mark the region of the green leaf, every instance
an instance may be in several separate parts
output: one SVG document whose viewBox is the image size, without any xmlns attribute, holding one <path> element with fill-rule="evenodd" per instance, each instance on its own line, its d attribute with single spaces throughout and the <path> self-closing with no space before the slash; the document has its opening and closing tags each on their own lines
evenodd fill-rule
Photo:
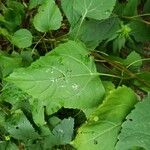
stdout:
<svg viewBox="0 0 150 150">
<path fill-rule="evenodd" d="M 147 83 L 147 84 L 147 85 L 144 85 L 146 84 L 142 84 L 144 83 L 139 81 L 140 80 L 134 80 L 134 84 L 140 88 L 141 89 L 147 92 L 149 92 L 150 90 L 150 78 L 150 72 L 146 71 L 145 72 L 141 72 L 138 74 L 137 75 L 138 78 L 142 78 L 140 79 L 145 82 L 146 83 Z M 149 87 L 148 85 L 147 87 L 148 84 L 149 85 Z"/>
<path fill-rule="evenodd" d="M 103 102 L 91 116 L 86 123 L 81 126 L 78 131 L 75 140 L 71 143 L 79 150 L 84 150 L 82 149 L 93 150 L 114 150 L 115 145 L 117 141 L 117 137 L 119 132 L 121 128 L 121 125 L 124 119 L 133 107 L 137 100 L 137 99 L 134 93 L 130 88 L 124 87 L 119 87 L 118 89 L 110 91 L 110 93 Z"/>
<path fill-rule="evenodd" d="M 119 150 L 128 150 L 133 147 L 140 147 L 145 149 L 143 150 L 149 150 L 150 148 L 150 112 L 150 96 L 146 97 L 145 97 L 143 101 L 138 103 L 135 107 L 135 109 L 127 116 L 127 120 L 123 123 L 121 132 L 119 136 L 119 140 L 116 146 L 116 149 Z"/>
<path fill-rule="evenodd" d="M 7 83 L 3 83 L 3 87 L 0 99 L 0 101 L 5 102 L 6 102 L 12 105 L 11 112 L 12 110 L 21 109 L 26 110 L 26 112 L 28 111 L 29 113 L 31 109 L 29 103 L 29 99 L 32 97 L 30 96 L 29 95 L 25 93 L 13 84 Z"/>
<path fill-rule="evenodd" d="M 1 128 L 5 123 L 5 119 L 6 115 L 3 109 L 0 107 L 0 130 Z"/>
<path fill-rule="evenodd" d="M 137 42 L 141 42 L 150 41 L 150 29 L 149 25 L 146 24 L 142 22 L 134 20 L 135 21 L 131 21 L 129 25 L 129 26 L 131 29 L 131 35 L 134 36 L 134 37 Z"/>
<path fill-rule="evenodd" d="M 150 6 L 149 8 L 150 4 L 150 1 L 148 0 L 147 0 L 144 6 L 144 13 L 150 13 Z"/>
<path fill-rule="evenodd" d="M 32 9 L 43 3 L 45 0 L 30 0 L 29 3 L 29 9 Z"/>
<path fill-rule="evenodd" d="M 11 42 L 15 45 L 20 48 L 25 48 L 31 46 L 32 42 L 32 37 L 33 39 L 31 32 L 29 30 L 25 29 L 19 29 L 19 30 L 15 32 L 13 36 L 11 38 Z"/>
<path fill-rule="evenodd" d="M 26 117 L 21 110 L 17 110 L 19 111 L 15 111 L 17 112 L 15 113 L 6 120 L 6 123 L 5 128 L 10 135 L 14 138 L 20 140 L 26 140 L 24 141 L 31 139 L 29 140 L 37 139 L 38 137 L 38 133 L 36 132 L 35 131 L 28 119 Z"/>
<path fill-rule="evenodd" d="M 121 48 L 123 48 L 125 45 L 126 40 L 125 37 L 120 37 L 122 36 L 118 37 L 115 39 L 114 38 L 113 45 L 113 49 L 114 53 L 118 53 L 119 50 L 120 52 Z"/>
<path fill-rule="evenodd" d="M 75 0 L 74 7 L 75 10 L 81 15 L 85 18 L 86 17 L 92 18 L 95 19 L 100 20 L 108 18 L 111 14 L 116 2 L 116 0 L 109 0 L 109 2 L 107 2 L 104 0 Z"/>
<path fill-rule="evenodd" d="M 118 18 L 111 18 L 104 20 L 100 21 L 96 20 L 85 20 L 82 25 L 80 29 L 80 31 L 78 35 L 78 39 L 79 39 L 86 44 L 87 47 L 93 49 L 97 46 L 98 46 L 98 44 L 104 40 L 105 40 L 111 37 L 120 29 L 119 20 Z M 70 36 L 70 37 L 74 39 L 74 37 L 75 37 L 79 27 L 79 25 L 78 25 L 74 28 L 75 29 L 71 31 Z M 90 36 L 93 35 L 95 36 Z"/>
<path fill-rule="evenodd" d="M 71 25 L 71 27 L 75 27 L 73 26 L 76 25 L 79 20 L 81 16 L 81 15 L 78 14 L 77 11 L 76 12 L 73 8 L 75 1 L 76 0 L 61 0 L 61 5 L 64 12 L 68 20 Z"/>
<path fill-rule="evenodd" d="M 132 16 L 137 15 L 137 7 L 139 3 L 139 0 L 129 0 L 123 9 L 123 15 L 126 16 Z"/>
<path fill-rule="evenodd" d="M 23 66 L 28 67 L 26 66 L 31 66 L 29 65 L 33 62 L 32 53 L 32 49 L 29 48 L 29 49 L 25 51 L 21 51 L 22 62 Z"/>
<path fill-rule="evenodd" d="M 35 16 L 33 20 L 34 27 L 37 28 L 35 29 L 41 32 L 47 32 L 51 30 L 55 30 L 59 29 L 61 25 L 62 17 L 61 13 L 58 7 L 55 3 L 54 0 L 45 0 L 45 2 L 39 7 L 38 12 Z"/>
<path fill-rule="evenodd" d="M 5 54 L 1 52 L 0 53 L 0 72 L 2 73 L 2 77 L 1 78 L 5 77 L 11 73 L 12 73 L 14 69 L 20 67 L 22 62 L 22 61 L 21 57 L 17 54 L 13 54 L 9 56 L 8 56 Z"/>
<path fill-rule="evenodd" d="M 65 145 L 70 143 L 72 139 L 74 128 L 74 119 L 70 117 L 68 119 L 64 119 L 60 121 L 60 123 L 56 125 L 54 129 L 51 131 L 50 131 L 48 126 L 42 126 L 42 128 L 40 128 L 42 132 L 42 140 L 41 140 L 36 144 L 41 144 L 41 149 L 46 150 L 51 150 L 52 148 L 52 147 L 61 145 Z"/>
<path fill-rule="evenodd" d="M 30 67 L 26 68 L 19 69 L 10 75 L 6 80 L 12 82 L 24 91 L 33 96 L 37 100 L 36 105 L 32 105 L 36 108 L 38 105 L 42 110 L 45 105 L 48 114 L 52 114 L 62 107 L 71 108 L 76 108 L 81 109 L 87 114 L 100 103 L 105 92 L 102 84 L 99 78 L 99 73 L 97 73 L 93 58 L 89 56 L 89 53 L 83 45 L 70 40 L 69 42 L 61 45 L 45 56 L 33 63 Z M 45 114 L 41 112 L 39 115 L 42 116 Z M 40 120 L 40 124 L 44 124 L 44 120 L 41 122 Z"/>
<path fill-rule="evenodd" d="M 4 28 L 1 28 L 0 26 L 0 35 L 2 35 L 9 40 L 11 36 L 8 31 Z"/>
<path fill-rule="evenodd" d="M 19 2 L 15 1 L 7 1 L 6 4 L 7 2 L 7 7 L 5 7 L 4 12 L 3 12 L 5 20 L 4 25 L 8 30 L 12 32 L 16 30 L 19 25 L 20 25 L 25 14 L 24 7 L 24 5 Z"/>
<path fill-rule="evenodd" d="M 67 118 L 69 119 L 64 119 L 59 123 L 61 124 L 59 124 L 54 128 L 52 132 L 55 137 L 57 138 L 57 142 L 56 145 L 62 145 L 69 144 L 71 141 L 73 136 L 74 128 L 74 119 L 72 118 Z"/>
<path fill-rule="evenodd" d="M 131 67 L 129 68 L 140 68 L 142 64 L 141 58 L 142 59 L 140 55 L 134 51 L 132 51 L 123 62 L 124 65 L 129 66 Z"/>
<path fill-rule="evenodd" d="M 18 148 L 15 144 L 11 142 L 1 141 L 0 144 L 0 149 L 3 150 L 17 150 Z"/>
</svg>

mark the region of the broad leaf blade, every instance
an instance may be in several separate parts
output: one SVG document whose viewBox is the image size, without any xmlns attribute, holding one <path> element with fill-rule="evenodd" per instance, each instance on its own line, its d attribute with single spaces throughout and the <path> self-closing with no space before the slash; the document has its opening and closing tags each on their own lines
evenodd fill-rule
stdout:
<svg viewBox="0 0 150 150">
<path fill-rule="evenodd" d="M 132 111 L 131 114 L 128 115 L 127 118 L 126 122 L 123 123 L 121 133 L 119 136 L 119 141 L 116 146 L 116 149 L 119 150 L 127 150 L 134 147 L 141 147 L 145 149 L 145 150 L 149 150 L 150 148 L 150 95 L 143 100 L 143 101 L 138 103 L 135 107 L 135 110 Z"/>
<path fill-rule="evenodd" d="M 119 22 L 120 23 L 118 18 L 110 18 L 108 19 L 99 21 L 97 20 L 91 20 L 93 19 L 85 20 L 83 23 L 80 29 L 80 31 L 78 35 L 78 39 L 85 43 L 88 48 L 95 49 L 98 44 L 104 40 L 111 38 L 115 33 L 116 35 L 117 30 L 121 29 L 120 28 Z M 79 25 L 76 25 L 74 29 L 70 32 L 70 37 L 74 39 L 78 31 Z M 93 35 L 95 36 L 90 36 Z"/>
<path fill-rule="evenodd" d="M 24 141 L 31 139 L 29 140 L 37 139 L 39 135 L 38 134 L 34 129 L 29 121 L 26 117 L 21 110 L 17 110 L 19 111 L 16 111 L 16 113 L 12 115 L 9 119 L 6 120 L 5 128 L 10 135 L 14 138 L 20 140 L 26 140 Z"/>
<path fill-rule="evenodd" d="M 79 128 L 78 133 L 74 141 L 73 140 L 73 145 L 79 150 L 84 150 L 82 149 L 91 150 L 114 150 L 116 142 L 117 142 L 117 137 L 121 127 L 121 124 L 126 116 L 132 108 L 134 104 L 135 104 L 137 99 L 133 91 L 130 89 L 126 87 L 121 87 L 117 89 L 112 91 L 111 91 L 110 95 L 105 99 L 103 103 L 93 114 L 87 122 Z"/>
<path fill-rule="evenodd" d="M 74 7 L 74 8 L 77 12 L 83 16 L 99 20 L 105 19 L 109 17 L 110 16 L 113 9 L 115 5 L 116 1 L 117 0 L 111 0 L 107 1 L 105 0 L 75 0 Z"/>
<path fill-rule="evenodd" d="M 42 107 L 43 106 L 47 106 L 47 114 L 51 114 L 57 111 L 61 107 L 82 109 L 86 114 L 100 103 L 105 92 L 102 84 L 99 78 L 99 74 L 97 73 L 95 64 L 92 57 L 90 57 L 88 52 L 83 45 L 77 43 L 72 41 L 70 41 L 61 45 L 55 49 L 47 55 L 37 61 L 27 68 L 18 69 L 7 78 L 7 80 L 15 84 L 24 91 L 33 96 L 37 100 L 40 105 L 34 105 L 34 107 L 38 106 Z"/>
<path fill-rule="evenodd" d="M 129 26 L 131 29 L 131 33 L 130 33 L 133 37 L 134 35 L 135 40 L 138 42 L 143 42 L 148 41 L 146 42 L 150 41 L 150 29 L 149 25 L 146 24 L 140 21 L 134 20 L 130 22 Z"/>
<path fill-rule="evenodd" d="M 39 7 L 38 12 L 35 16 L 33 22 L 34 26 L 38 31 L 43 32 L 47 32 L 51 30 L 57 30 L 59 27 L 60 29 L 62 18 L 60 11 L 58 7 L 55 3 L 54 0 L 47 0 Z"/>
<path fill-rule="evenodd" d="M 61 5 L 64 12 L 68 20 L 71 25 L 71 27 L 75 27 L 73 26 L 76 25 L 79 20 L 81 16 L 81 15 L 78 14 L 77 11 L 76 12 L 73 8 L 74 3 L 76 3 L 76 1 L 74 0 L 61 0 Z"/>
</svg>

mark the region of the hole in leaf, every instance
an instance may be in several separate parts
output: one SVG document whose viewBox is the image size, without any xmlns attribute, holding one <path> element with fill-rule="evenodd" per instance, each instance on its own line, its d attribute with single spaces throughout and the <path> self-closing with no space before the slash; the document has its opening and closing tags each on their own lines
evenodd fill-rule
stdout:
<svg viewBox="0 0 150 150">
<path fill-rule="evenodd" d="M 57 111 L 59 112 L 57 112 L 52 116 L 56 116 L 62 120 L 65 118 L 67 118 L 71 117 L 75 119 L 75 128 L 77 128 L 87 120 L 85 115 L 83 111 L 79 109 L 75 109 L 61 108 L 61 109 Z"/>
<path fill-rule="evenodd" d="M 133 119 L 129 119 L 129 121 L 133 121 Z"/>
<path fill-rule="evenodd" d="M 97 145 L 98 143 L 98 141 L 96 140 L 94 140 L 94 144 Z"/>
</svg>

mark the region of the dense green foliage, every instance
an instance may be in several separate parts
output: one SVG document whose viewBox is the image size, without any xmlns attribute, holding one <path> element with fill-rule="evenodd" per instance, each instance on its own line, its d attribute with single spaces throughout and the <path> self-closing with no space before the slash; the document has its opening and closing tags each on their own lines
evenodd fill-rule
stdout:
<svg viewBox="0 0 150 150">
<path fill-rule="evenodd" d="M 149 65 L 150 59 L 150 0 L 79 0 L 1 0 L 0 3 L 0 150 L 79 150 L 150 150 L 150 145 L 150 71 Z"/>
</svg>

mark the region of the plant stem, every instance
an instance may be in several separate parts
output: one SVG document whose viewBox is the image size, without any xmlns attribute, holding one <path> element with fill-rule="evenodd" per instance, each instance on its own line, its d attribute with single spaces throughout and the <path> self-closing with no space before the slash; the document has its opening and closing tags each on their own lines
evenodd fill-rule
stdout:
<svg viewBox="0 0 150 150">
<path fill-rule="evenodd" d="M 137 74 L 132 73 L 132 72 L 122 65 L 105 57 L 104 57 L 99 54 L 95 52 L 91 52 L 91 55 L 98 59 L 102 59 L 107 61 L 107 63 L 108 63 L 114 67 L 122 72 L 122 71 L 128 75 L 130 79 L 131 78 L 134 78 L 146 85 L 148 87 L 150 87 L 150 84 L 136 75 Z M 123 77 L 122 78 L 123 80 Z"/>
<path fill-rule="evenodd" d="M 80 31 L 80 29 L 86 16 L 87 12 L 87 9 L 84 14 L 82 16 L 81 21 L 78 28 L 77 32 L 74 39 L 76 41 Z"/>
</svg>

